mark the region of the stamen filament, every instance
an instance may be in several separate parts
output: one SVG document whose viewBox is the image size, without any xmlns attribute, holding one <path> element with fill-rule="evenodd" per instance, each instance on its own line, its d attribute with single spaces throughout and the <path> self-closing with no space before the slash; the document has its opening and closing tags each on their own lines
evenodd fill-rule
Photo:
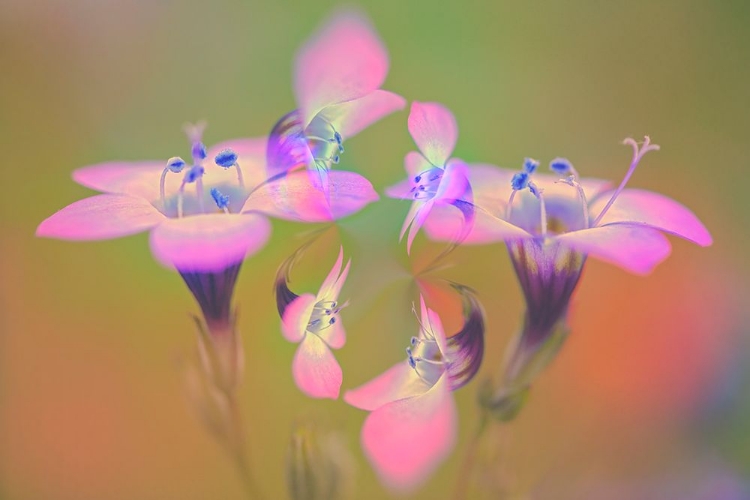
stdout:
<svg viewBox="0 0 750 500">
<path fill-rule="evenodd" d="M 567 179 L 561 179 L 555 182 L 558 183 L 563 183 L 573 187 L 577 190 L 578 196 L 582 206 L 583 215 L 584 229 L 591 227 L 589 225 L 590 219 L 587 201 L 584 190 L 583 190 L 582 186 L 578 183 L 574 174 L 570 174 L 572 175 Z"/>
<path fill-rule="evenodd" d="M 631 177 L 643 156 L 650 151 L 655 151 L 661 148 L 657 145 L 650 144 L 650 136 L 645 136 L 643 147 L 639 148 L 638 144 L 631 138 L 626 138 L 623 142 L 623 144 L 631 145 L 634 151 L 632 160 L 629 169 L 617 189 L 603 209 L 592 224 L 595 228 L 620 194 Z"/>
<path fill-rule="evenodd" d="M 177 212 L 178 218 L 182 218 L 183 216 L 183 204 L 184 188 L 186 184 L 187 183 L 183 180 L 178 191 L 177 200 Z"/>
<path fill-rule="evenodd" d="M 163 171 L 160 180 L 160 198 L 163 210 L 164 209 L 166 208 L 165 193 L 165 182 L 166 176 L 169 171 L 169 167 L 166 167 Z"/>
<path fill-rule="evenodd" d="M 201 213 L 205 213 L 205 209 L 203 195 L 203 188 L 202 175 L 196 179 L 196 193 L 198 200 L 199 209 Z"/>
<path fill-rule="evenodd" d="M 508 203 L 506 207 L 506 212 L 505 217 L 506 221 L 510 222 L 510 218 L 512 210 L 512 205 L 517 191 L 513 190 L 511 193 Z"/>
<path fill-rule="evenodd" d="M 240 187 L 244 189 L 245 186 L 244 181 L 243 174 L 239 164 L 235 162 L 235 168 L 237 172 L 237 177 Z"/>
</svg>

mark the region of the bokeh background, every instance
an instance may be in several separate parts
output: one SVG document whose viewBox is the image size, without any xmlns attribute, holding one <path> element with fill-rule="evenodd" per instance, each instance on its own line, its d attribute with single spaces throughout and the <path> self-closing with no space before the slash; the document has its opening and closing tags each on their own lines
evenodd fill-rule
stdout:
<svg viewBox="0 0 750 500">
<path fill-rule="evenodd" d="M 582 174 L 620 180 L 631 156 L 621 139 L 649 134 L 663 149 L 647 158 L 630 185 L 660 191 L 690 206 L 712 231 L 716 243 L 707 250 L 675 239 L 672 257 L 645 279 L 590 260 L 575 300 L 571 336 L 556 362 L 539 378 L 526 409 L 512 426 L 507 458 L 517 493 L 532 498 L 715 498 L 720 489 L 737 492 L 750 474 L 749 227 L 747 136 L 750 129 L 750 9 L 746 1 L 522 2 L 453 2 L 379 0 L 362 3 L 391 53 L 391 69 L 385 87 L 413 100 L 438 100 L 455 111 L 460 129 L 457 157 L 517 168 L 525 155 L 547 161 L 557 155 L 569 157 Z M 153 262 L 145 234 L 107 242 L 77 244 L 34 238 L 36 225 L 55 210 L 92 193 L 69 179 L 74 168 L 107 160 L 162 158 L 189 153 L 180 128 L 185 121 L 207 119 L 206 143 L 267 133 L 277 118 L 294 107 L 290 72 L 295 51 L 332 10 L 337 2 L 231 1 L 202 2 L 101 0 L 46 1 L 4 0 L 0 3 L 0 141 L 3 155 L 0 218 L 0 497 L 4 499 L 177 499 L 242 498 L 235 470 L 189 408 L 180 367 L 193 352 L 195 304 L 179 276 Z M 275 221 L 271 244 L 244 264 L 236 292 L 248 366 L 242 402 L 255 475 L 269 498 L 285 498 L 283 459 L 294 422 L 309 421 L 341 432 L 357 465 L 355 499 L 388 498 L 362 454 L 357 436 L 365 414 L 338 401 L 307 400 L 294 386 L 289 369 L 295 347 L 282 339 L 271 291 L 276 266 L 304 241 L 298 234 L 311 228 Z M 338 232 L 354 265 L 345 293 L 354 303 L 343 315 L 350 341 L 337 355 L 344 370 L 344 389 L 359 385 L 399 360 L 417 325 L 409 310 L 417 295 L 409 272 L 438 247 L 420 237 L 410 261 L 396 239 L 407 207 L 399 201 L 384 199 L 340 224 Z M 488 312 L 487 354 L 479 379 L 498 374 L 503 348 L 520 321 L 523 303 L 503 246 L 459 248 L 442 274 L 477 289 Z M 394 114 L 348 142 L 341 166 L 365 174 L 379 191 L 403 177 L 402 156 L 413 147 L 403 112 Z M 476 381 L 457 393 L 462 427 L 457 450 L 413 499 L 445 499 L 453 487 L 469 435 L 476 424 Z M 338 244 L 335 235 L 322 241 L 294 272 L 294 290 L 313 292 L 335 258 Z"/>
</svg>

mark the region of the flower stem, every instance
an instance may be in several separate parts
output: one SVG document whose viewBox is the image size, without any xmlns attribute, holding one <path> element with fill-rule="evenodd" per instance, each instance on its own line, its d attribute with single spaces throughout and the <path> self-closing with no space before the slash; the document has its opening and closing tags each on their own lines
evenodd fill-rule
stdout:
<svg viewBox="0 0 750 500">
<path fill-rule="evenodd" d="M 468 445 L 465 457 L 460 467 L 457 481 L 453 496 L 454 500 L 464 500 L 467 496 L 478 455 L 478 447 L 485 432 L 488 426 L 489 418 L 486 411 L 482 410 L 478 426 Z"/>
<path fill-rule="evenodd" d="M 263 498 L 253 479 L 251 472 L 248 458 L 245 447 L 246 443 L 244 430 L 240 411 L 237 403 L 236 392 L 229 396 L 229 420 L 227 423 L 229 427 L 227 434 L 227 447 L 237 468 L 238 473 L 240 477 L 245 495 L 248 500 L 259 500 Z"/>
</svg>

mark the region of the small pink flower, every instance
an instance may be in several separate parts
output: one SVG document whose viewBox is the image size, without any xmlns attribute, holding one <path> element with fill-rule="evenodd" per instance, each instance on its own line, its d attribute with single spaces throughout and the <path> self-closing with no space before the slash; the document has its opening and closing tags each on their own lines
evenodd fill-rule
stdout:
<svg viewBox="0 0 750 500">
<path fill-rule="evenodd" d="M 348 261 L 342 272 L 343 256 L 342 247 L 336 262 L 316 295 L 308 293 L 298 296 L 284 306 L 282 321 L 282 333 L 288 341 L 300 344 L 294 357 L 292 369 L 295 382 L 301 391 L 313 398 L 326 398 L 337 399 L 342 381 L 342 371 L 330 349 L 339 349 L 345 344 L 346 336 L 339 313 L 347 304 L 340 304 L 339 295 L 349 271 L 351 262 Z"/>
<path fill-rule="evenodd" d="M 177 156 L 164 161 L 112 162 L 81 168 L 73 173 L 74 181 L 105 193 L 75 202 L 44 220 L 37 229 L 38 236 L 69 240 L 99 240 L 125 236 L 149 230 L 152 253 L 159 262 L 180 272 L 200 303 L 207 321 L 228 322 L 229 304 L 240 264 L 245 257 L 260 250 L 268 240 L 272 226 L 263 214 L 284 219 L 308 222 L 328 222 L 354 213 L 378 197 L 367 179 L 350 172 L 336 172 L 331 177 L 330 199 L 326 200 L 305 175 L 293 175 L 273 183 L 264 181 L 266 138 L 232 140 L 207 149 L 201 140 L 202 126 L 188 128 L 192 160 L 189 164 Z"/>
<path fill-rule="evenodd" d="M 435 206 L 453 206 L 459 209 L 463 218 L 462 224 L 449 239 L 455 242 L 462 240 L 471 228 L 474 217 L 468 167 L 461 159 L 450 158 L 457 140 L 458 130 L 455 118 L 449 110 L 440 104 L 413 102 L 408 120 L 409 131 L 420 151 L 408 153 L 405 158 L 405 166 L 409 179 L 386 189 L 386 193 L 389 197 L 413 200 L 400 234 L 401 240 L 408 229 L 407 248 L 408 253 L 417 233 L 424 223 Z"/>
<path fill-rule="evenodd" d="M 351 405 L 371 412 L 365 421 L 361 434 L 362 444 L 368 458 L 383 482 L 390 488 L 404 492 L 414 489 L 424 481 L 450 453 L 456 441 L 457 415 L 452 391 L 464 385 L 475 373 L 481 361 L 483 350 L 484 319 L 481 307 L 472 297 L 468 297 L 469 309 L 464 330 L 447 340 L 440 319 L 434 311 L 426 307 L 424 299 L 420 297 L 421 318 L 419 335 L 411 338 L 411 344 L 407 349 L 407 360 L 397 364 L 376 378 L 356 389 L 347 391 L 343 399 Z"/>
<path fill-rule="evenodd" d="M 268 177 L 280 176 L 290 170 L 305 166 L 314 182 L 320 183 L 323 191 L 328 189 L 328 172 L 344 153 L 343 142 L 376 121 L 405 106 L 405 100 L 400 96 L 380 89 L 387 75 L 389 63 L 387 51 L 368 20 L 359 11 L 343 10 L 333 15 L 304 45 L 297 54 L 294 66 L 294 92 L 298 107 L 280 119 L 270 133 L 267 156 Z"/>
</svg>

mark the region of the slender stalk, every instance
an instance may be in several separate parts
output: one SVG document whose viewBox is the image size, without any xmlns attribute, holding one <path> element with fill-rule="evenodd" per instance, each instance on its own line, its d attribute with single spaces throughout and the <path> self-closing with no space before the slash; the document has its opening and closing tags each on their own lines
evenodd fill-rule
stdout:
<svg viewBox="0 0 750 500">
<path fill-rule="evenodd" d="M 245 448 L 246 444 L 245 435 L 238 403 L 235 392 L 229 396 L 229 420 L 227 423 L 229 427 L 227 435 L 228 442 L 226 444 L 229 452 L 234 462 L 241 480 L 247 500 L 259 500 L 263 498 L 252 477 L 249 461 Z"/>
<path fill-rule="evenodd" d="M 466 454 L 460 467 L 457 481 L 453 496 L 454 500 L 464 500 L 467 496 L 473 475 L 478 453 L 478 448 L 482 438 L 489 424 L 489 417 L 486 411 L 482 411 L 477 429 L 468 444 Z"/>
</svg>

